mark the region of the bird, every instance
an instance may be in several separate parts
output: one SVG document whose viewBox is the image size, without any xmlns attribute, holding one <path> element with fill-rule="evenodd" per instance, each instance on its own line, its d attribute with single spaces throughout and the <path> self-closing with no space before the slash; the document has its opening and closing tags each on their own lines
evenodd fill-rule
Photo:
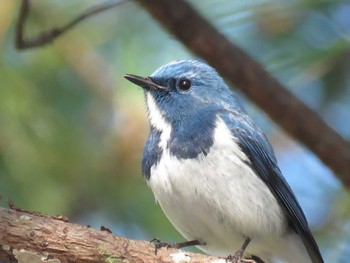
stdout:
<svg viewBox="0 0 350 263">
<path fill-rule="evenodd" d="M 165 246 L 182 247 L 189 245 L 194 245 L 207 254 L 226 258 L 232 262 L 273 262 L 304 263 L 320 263 L 324 262 L 317 244 L 311 232 L 305 215 L 295 195 L 279 169 L 275 154 L 266 136 L 247 114 L 239 102 L 237 94 L 231 90 L 216 70 L 204 62 L 197 60 L 177 60 L 164 65 L 147 77 L 143 77 L 131 74 L 124 74 L 125 78 L 143 89 L 150 127 L 150 132 L 144 147 L 142 162 L 142 173 L 156 200 L 169 220 L 187 241 L 175 244 L 158 241 L 159 247 Z"/>
</svg>

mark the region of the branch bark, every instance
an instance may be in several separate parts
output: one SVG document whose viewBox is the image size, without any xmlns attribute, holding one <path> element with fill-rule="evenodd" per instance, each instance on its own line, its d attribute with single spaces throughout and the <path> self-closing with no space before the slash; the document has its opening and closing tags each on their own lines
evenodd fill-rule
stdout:
<svg viewBox="0 0 350 263">
<path fill-rule="evenodd" d="M 152 16 L 180 41 L 195 54 L 205 60 L 212 66 L 226 79 L 238 88 L 263 110 L 290 135 L 298 140 L 317 155 L 325 164 L 335 172 L 346 187 L 350 187 L 350 144 L 334 130 L 317 114 L 297 98 L 293 94 L 274 78 L 256 61 L 240 48 L 230 41 L 216 29 L 191 6 L 183 0 L 137 0 Z"/>
<path fill-rule="evenodd" d="M 99 231 L 91 229 L 85 226 L 70 223 L 57 219 L 60 217 L 52 217 L 33 212 L 25 212 L 22 210 L 6 209 L 0 207 L 0 262 L 12 262 L 15 260 L 21 263 L 39 263 L 43 262 L 58 263 L 77 262 L 81 263 L 94 262 L 145 262 L 149 263 L 154 262 L 201 262 L 205 263 L 212 262 L 219 259 L 200 254 L 186 252 L 174 249 L 160 249 L 156 256 L 154 246 L 150 242 L 144 241 L 130 240 L 110 233 L 105 231 Z"/>
</svg>

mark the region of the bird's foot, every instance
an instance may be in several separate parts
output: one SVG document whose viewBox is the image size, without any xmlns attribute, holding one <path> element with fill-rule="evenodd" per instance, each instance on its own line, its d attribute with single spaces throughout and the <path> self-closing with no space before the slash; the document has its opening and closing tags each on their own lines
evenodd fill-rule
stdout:
<svg viewBox="0 0 350 263">
<path fill-rule="evenodd" d="M 155 249 L 155 254 L 157 254 L 158 250 L 164 247 L 168 248 L 166 249 L 173 248 L 178 248 L 177 245 L 177 243 L 163 242 L 161 242 L 161 240 L 157 238 L 155 238 L 151 240 L 150 243 L 154 245 Z"/>
<path fill-rule="evenodd" d="M 251 259 L 247 259 L 243 258 L 244 253 L 244 249 L 239 249 L 234 255 L 230 255 L 226 258 L 226 262 L 233 263 L 255 263 L 257 262 Z"/>
<path fill-rule="evenodd" d="M 230 255 L 226 258 L 226 262 L 231 263 L 242 263 L 242 256 L 244 255 L 237 253 L 241 251 L 238 251 L 234 254 L 236 255 Z"/>
<path fill-rule="evenodd" d="M 226 258 L 226 262 L 233 263 L 255 263 L 257 262 L 252 259 L 248 259 L 237 257 L 235 256 L 237 255 L 230 255 Z"/>
<path fill-rule="evenodd" d="M 253 259 L 248 259 L 241 257 L 244 255 L 238 256 L 237 257 L 237 253 L 234 255 L 230 255 L 226 258 L 226 262 L 231 263 L 255 263 L 257 262 Z"/>
<path fill-rule="evenodd" d="M 247 237 L 244 242 L 240 249 L 233 255 L 229 255 L 226 259 L 226 262 L 235 263 L 255 263 L 255 261 L 251 259 L 247 259 L 243 258 L 243 257 L 245 250 L 250 242 L 251 241 L 249 237 Z"/>
<path fill-rule="evenodd" d="M 155 254 L 157 254 L 157 251 L 161 248 L 166 247 L 167 249 L 172 248 L 180 249 L 181 248 L 191 246 L 200 245 L 204 245 L 206 244 L 197 240 L 194 240 L 182 242 L 177 243 L 161 242 L 158 238 L 154 238 L 149 242 L 155 246 Z"/>
</svg>

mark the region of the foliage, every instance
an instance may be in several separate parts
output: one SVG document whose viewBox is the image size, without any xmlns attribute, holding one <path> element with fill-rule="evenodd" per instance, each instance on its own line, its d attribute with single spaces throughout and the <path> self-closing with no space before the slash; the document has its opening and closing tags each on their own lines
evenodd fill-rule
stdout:
<svg viewBox="0 0 350 263">
<path fill-rule="evenodd" d="M 157 236 L 163 239 L 182 240 L 155 203 L 152 194 L 141 176 L 140 165 L 143 144 L 147 135 L 148 128 L 142 92 L 121 78 L 124 73 L 147 75 L 159 66 L 172 60 L 192 57 L 176 40 L 164 32 L 160 26 L 143 10 L 131 2 L 86 21 L 48 47 L 20 52 L 13 47 L 15 24 L 18 9 L 18 1 L 1 1 L 0 6 L 0 191 L 3 205 L 8 197 L 18 206 L 47 213 L 68 215 L 76 221 L 98 227 L 103 224 L 110 226 L 114 232 L 134 238 L 150 238 Z M 338 131 L 346 138 L 350 138 L 350 124 L 347 120 L 350 104 L 349 54 L 350 24 L 350 4 L 343 1 L 315 1 L 309 0 L 275 1 L 269 0 L 257 1 L 196 1 L 191 3 L 223 32 L 254 56 L 295 93 L 322 115 Z M 268 134 L 276 149 L 281 166 L 318 233 L 327 258 L 332 262 L 341 262 L 341 255 L 349 255 L 348 247 L 349 219 L 348 198 L 330 172 L 311 154 L 288 139 L 262 114 L 241 97 L 250 113 Z M 34 5 L 27 30 L 29 36 L 67 21 L 94 1 L 32 1 Z M 302 176 L 313 184 L 300 184 Z M 315 205 L 315 200 L 322 200 L 321 205 Z"/>
</svg>

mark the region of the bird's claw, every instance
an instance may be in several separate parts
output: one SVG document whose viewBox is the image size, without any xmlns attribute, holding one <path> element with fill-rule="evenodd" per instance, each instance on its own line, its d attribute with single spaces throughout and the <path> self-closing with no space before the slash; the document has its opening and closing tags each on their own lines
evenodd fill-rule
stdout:
<svg viewBox="0 0 350 263">
<path fill-rule="evenodd" d="M 234 255 L 230 255 L 226 258 L 226 262 L 235 263 L 245 263 L 252 262 L 243 258 L 244 251 L 243 249 L 239 249 Z"/>
<path fill-rule="evenodd" d="M 156 238 L 155 238 L 150 241 L 150 242 L 153 246 L 154 244 L 155 250 L 155 254 L 157 255 L 158 250 L 164 247 L 168 248 L 166 249 L 173 248 L 177 248 L 177 244 L 175 243 L 163 242 L 162 243 L 160 239 Z"/>
<path fill-rule="evenodd" d="M 237 253 L 234 255 L 230 255 L 226 258 L 226 262 L 233 263 L 255 263 L 257 262 L 251 259 L 247 259 L 243 258 L 243 254 L 241 255 L 237 255 Z"/>
<path fill-rule="evenodd" d="M 241 263 L 241 258 L 238 258 L 234 255 L 229 255 L 226 259 L 225 261 L 228 263 Z"/>
</svg>

